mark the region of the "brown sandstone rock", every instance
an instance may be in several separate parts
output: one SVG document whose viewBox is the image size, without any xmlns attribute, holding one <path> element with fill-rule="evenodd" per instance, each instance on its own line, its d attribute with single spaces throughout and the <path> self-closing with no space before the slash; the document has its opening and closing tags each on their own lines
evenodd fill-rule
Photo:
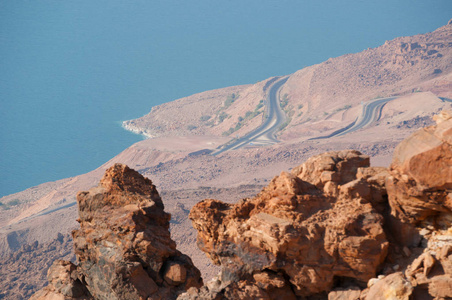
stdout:
<svg viewBox="0 0 452 300">
<path fill-rule="evenodd" d="M 414 299 L 447 299 L 452 298 L 452 255 L 451 251 L 452 247 L 452 235 L 447 231 L 436 231 L 428 240 L 427 248 L 425 248 L 423 253 L 414 259 L 410 265 L 406 268 L 405 273 L 406 277 L 414 288 Z"/>
<path fill-rule="evenodd" d="M 49 285 L 31 297 L 30 300 L 59 299 L 92 299 L 91 295 L 83 285 L 79 279 L 79 275 L 75 265 L 70 262 L 60 260 L 56 260 L 48 271 L 48 276 Z"/>
<path fill-rule="evenodd" d="M 440 220 L 442 224 L 436 224 L 448 229 L 452 224 L 452 200 L 450 192 L 452 187 L 452 114 L 443 112 L 441 118 L 437 118 L 438 125 L 425 128 L 417 131 L 398 145 L 395 151 L 391 168 L 391 176 L 387 177 L 386 182 L 392 214 L 404 222 L 416 225 L 430 217 Z"/>
<path fill-rule="evenodd" d="M 362 299 L 367 300 L 385 300 L 389 299 L 400 300 L 409 300 L 411 295 L 412 295 L 413 289 L 409 281 L 404 278 L 402 273 L 398 272 L 387 276 L 382 279 L 378 280 L 375 284 L 371 286 L 365 295 Z"/>
<path fill-rule="evenodd" d="M 446 275 L 436 276 L 432 278 L 431 282 L 428 287 L 429 293 L 432 296 L 438 298 L 445 298 L 449 299 L 452 298 L 452 275 L 448 274 Z"/>
<path fill-rule="evenodd" d="M 80 291 L 86 291 L 86 296 L 97 299 L 173 299 L 191 287 L 203 286 L 199 270 L 193 266 L 190 258 L 176 250 L 176 244 L 171 239 L 169 229 L 170 215 L 164 212 L 163 202 L 151 181 L 125 165 L 117 164 L 107 170 L 98 187 L 91 189 L 87 192 L 80 192 L 77 196 L 79 207 L 80 229 L 73 231 L 75 252 L 80 264 L 76 267 L 69 262 L 56 262 L 49 272 L 49 293 L 38 299 L 52 299 L 52 297 L 65 297 L 71 300 L 81 296 Z"/>
<path fill-rule="evenodd" d="M 328 300 L 356 300 L 360 299 L 361 291 L 358 287 L 351 287 L 353 288 L 343 289 L 336 289 L 332 291 L 328 294 Z"/>
<path fill-rule="evenodd" d="M 165 280 L 168 284 L 176 286 L 184 282 L 185 282 L 187 272 L 184 266 L 178 263 L 172 262 L 174 263 L 169 264 L 166 269 L 164 273 L 164 278 Z"/>
<path fill-rule="evenodd" d="M 230 282 L 226 284 L 218 279 L 214 279 L 205 286 L 200 289 L 191 289 L 187 292 L 179 296 L 177 300 L 191 300 L 200 299 L 205 300 L 248 299 L 272 300 L 277 299 L 294 300 L 298 299 L 287 283 L 285 279 L 281 274 L 270 271 L 257 272 L 251 276 L 247 276 L 235 281 Z"/>
<path fill-rule="evenodd" d="M 273 180 L 259 195 L 252 199 L 245 199 L 233 206 L 214 200 L 205 200 L 199 203 L 191 210 L 190 217 L 194 226 L 198 231 L 198 245 L 217 264 L 221 264 L 223 269 L 221 280 L 233 297 L 239 297 L 237 289 L 248 295 L 259 295 L 254 297 L 264 297 L 262 293 L 269 293 L 270 287 L 295 291 L 294 296 L 310 296 L 331 290 L 335 278 L 353 278 L 364 283 L 375 275 L 376 271 L 385 258 L 388 245 L 382 226 L 382 217 L 373 208 L 371 203 L 380 201 L 379 194 L 375 200 L 371 192 L 372 184 L 378 184 L 376 179 L 370 181 L 366 179 L 377 176 L 380 170 L 363 171 L 361 178 L 356 177 L 359 168 L 368 167 L 370 159 L 356 151 L 348 150 L 337 152 L 330 152 L 313 157 L 289 173 L 284 172 Z M 263 284 L 258 281 L 267 277 L 261 274 L 267 270 L 279 274 L 274 284 Z"/>
</svg>

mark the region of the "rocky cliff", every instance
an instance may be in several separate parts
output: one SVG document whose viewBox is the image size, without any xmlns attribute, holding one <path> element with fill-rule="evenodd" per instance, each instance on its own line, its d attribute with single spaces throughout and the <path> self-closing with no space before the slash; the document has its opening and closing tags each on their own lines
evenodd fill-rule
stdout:
<svg viewBox="0 0 452 300">
<path fill-rule="evenodd" d="M 72 232 L 78 265 L 65 261 L 57 260 L 48 272 L 49 286 L 37 293 L 32 299 L 53 299 L 52 297 L 68 297 L 74 299 L 175 299 L 177 295 L 191 287 L 200 287 L 202 283 L 199 270 L 194 267 L 190 258 L 176 250 L 176 243 L 170 238 L 169 225 L 170 215 L 164 212 L 164 205 L 155 187 L 150 180 L 124 165 L 117 164 L 107 170 L 98 187 L 93 188 L 86 192 L 81 192 L 77 195 L 80 229 Z"/>
<path fill-rule="evenodd" d="M 386 257 L 389 244 L 383 229 L 383 218 L 372 206 L 373 202 L 378 203 L 382 198 L 382 188 L 371 192 L 373 182 L 382 177 L 385 170 L 379 169 L 369 169 L 369 158 L 352 149 L 339 152 L 329 152 L 312 158 L 289 173 L 284 172 L 273 180 L 259 195 L 252 199 L 246 199 L 234 205 L 229 205 L 213 200 L 205 200 L 194 207 L 190 215 L 198 234 L 198 245 L 217 263 L 223 266 L 222 280 L 234 282 L 239 279 L 246 285 L 253 286 L 250 290 L 264 298 L 273 299 L 283 291 L 294 300 L 298 296 L 307 296 L 331 290 L 335 281 L 350 277 L 365 282 L 375 276 L 377 269 Z M 245 289 L 241 298 L 251 296 Z M 277 281 L 279 285 L 275 286 L 268 281 Z M 270 285 L 262 290 L 261 285 Z"/>
<path fill-rule="evenodd" d="M 163 203 L 151 181 L 125 166 L 118 164 L 107 170 L 99 186 L 77 196 L 81 228 L 73 232 L 74 243 L 78 266 L 66 261 L 57 261 L 48 271 L 49 286 L 37 293 L 32 299 L 140 299 L 340 299 L 451 299 L 452 292 L 452 113 L 444 112 L 436 117 L 437 124 L 418 131 L 397 146 L 391 168 L 370 167 L 369 157 L 354 150 L 332 151 L 311 157 L 301 165 L 274 178 L 257 196 L 231 204 L 211 199 L 202 200 L 190 211 L 190 218 L 198 234 L 198 245 L 214 263 L 221 266 L 221 274 L 203 286 L 199 272 L 188 257 L 177 250 L 168 230 L 170 216 L 163 211 Z"/>
</svg>

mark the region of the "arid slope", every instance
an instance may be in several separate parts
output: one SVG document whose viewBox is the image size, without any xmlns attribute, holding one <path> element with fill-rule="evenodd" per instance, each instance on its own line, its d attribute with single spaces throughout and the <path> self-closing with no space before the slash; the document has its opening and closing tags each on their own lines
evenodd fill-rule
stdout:
<svg viewBox="0 0 452 300">
<path fill-rule="evenodd" d="M 446 25 L 433 32 L 409 37 L 401 37 L 387 42 L 382 46 L 354 54 L 349 54 L 330 59 L 322 63 L 302 69 L 292 74 L 280 91 L 280 98 L 289 119 L 288 125 L 279 138 L 286 140 L 302 137 L 312 137 L 328 130 L 333 130 L 354 120 L 360 112 L 360 102 L 380 97 L 401 96 L 414 92 L 429 91 L 439 97 L 452 98 L 452 83 L 450 74 L 452 67 L 452 25 Z M 206 134 L 240 136 L 259 125 L 262 117 L 263 108 L 257 109 L 260 100 L 265 99 L 267 88 L 273 78 L 252 85 L 233 87 L 206 92 L 177 100 L 173 102 L 154 107 L 150 113 L 138 119 L 124 122 L 124 126 L 136 132 L 141 132 L 151 136 L 200 135 Z M 260 113 L 254 117 L 253 111 Z"/>
</svg>

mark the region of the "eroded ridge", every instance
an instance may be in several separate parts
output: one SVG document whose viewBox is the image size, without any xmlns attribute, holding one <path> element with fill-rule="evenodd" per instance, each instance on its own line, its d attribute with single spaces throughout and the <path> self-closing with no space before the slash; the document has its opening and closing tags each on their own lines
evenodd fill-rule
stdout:
<svg viewBox="0 0 452 300">
<path fill-rule="evenodd" d="M 202 283 L 199 270 L 193 266 L 191 259 L 177 250 L 175 242 L 170 238 L 169 225 L 170 215 L 164 211 L 164 205 L 155 187 L 150 180 L 124 165 L 116 164 L 107 170 L 98 187 L 93 188 L 86 192 L 78 192 L 77 199 L 79 207 L 79 215 L 80 229 L 72 231 L 76 256 L 79 261 L 77 266 L 70 262 L 60 261 L 55 262 L 48 274 L 50 285 L 36 294 L 32 299 L 49 299 L 54 296 L 62 296 L 71 299 L 175 299 L 177 295 L 191 287 L 200 287 Z"/>
</svg>

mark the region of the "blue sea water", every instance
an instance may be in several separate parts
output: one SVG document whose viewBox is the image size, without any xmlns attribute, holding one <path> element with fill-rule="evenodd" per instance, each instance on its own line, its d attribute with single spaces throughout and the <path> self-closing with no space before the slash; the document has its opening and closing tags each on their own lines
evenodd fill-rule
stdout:
<svg viewBox="0 0 452 300">
<path fill-rule="evenodd" d="M 206 90 L 241 84 L 253 83 L 277 75 L 289 74 L 303 67 L 324 61 L 330 57 L 361 51 L 369 47 L 375 47 L 394 37 L 428 32 L 446 24 L 450 17 L 452 2 L 448 0 L 416 1 L 406 0 L 355 1 L 259 0 L 190 1 L 160 0 L 149 1 L 89 0 L 71 1 L 41 0 L 34 1 L 2 0 L 0 7 L 0 196 L 17 192 L 38 184 L 84 173 L 96 168 L 141 138 L 120 128 L 121 120 L 139 117 L 156 105 Z"/>
</svg>

